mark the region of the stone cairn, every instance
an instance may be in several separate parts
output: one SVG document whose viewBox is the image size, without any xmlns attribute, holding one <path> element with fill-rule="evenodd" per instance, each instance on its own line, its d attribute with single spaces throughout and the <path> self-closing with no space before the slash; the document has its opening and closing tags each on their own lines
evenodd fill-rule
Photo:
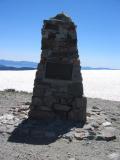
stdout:
<svg viewBox="0 0 120 160">
<path fill-rule="evenodd" d="M 33 92 L 32 101 L 30 108 L 29 114 L 29 118 L 34 119 L 61 119 L 77 121 L 86 122 L 86 105 L 87 101 L 85 97 L 83 97 L 83 89 L 81 72 L 80 63 L 77 47 L 77 42 L 76 27 L 71 18 L 67 16 L 63 13 L 61 13 L 52 18 L 48 20 L 44 20 L 42 31 L 42 42 L 41 46 L 42 51 L 41 55 L 41 59 L 37 69 Z"/>
</svg>

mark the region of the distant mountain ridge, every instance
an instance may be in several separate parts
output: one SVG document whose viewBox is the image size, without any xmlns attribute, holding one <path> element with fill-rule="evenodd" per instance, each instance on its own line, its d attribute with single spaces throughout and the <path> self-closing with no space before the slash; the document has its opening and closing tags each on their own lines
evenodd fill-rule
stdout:
<svg viewBox="0 0 120 160">
<path fill-rule="evenodd" d="M 37 68 L 38 63 L 34 62 L 26 61 L 19 61 L 5 60 L 0 60 L 0 65 L 11 67 L 20 68 L 24 67 L 31 68 Z"/>
<path fill-rule="evenodd" d="M 101 67 L 91 67 L 87 66 L 85 67 L 81 67 L 82 70 L 120 70 L 118 69 L 107 68 Z"/>
<path fill-rule="evenodd" d="M 23 61 L 19 61 L 5 60 L 1 59 L 0 62 L 0 70 L 33 70 L 37 68 L 38 63 L 37 62 Z M 84 70 L 118 70 L 116 69 L 107 68 L 101 67 L 96 67 L 82 66 L 81 69 Z"/>
<path fill-rule="evenodd" d="M 17 67 L 8 66 L 0 65 L 0 70 L 32 70 L 37 68 L 24 67 L 16 68 Z"/>
</svg>

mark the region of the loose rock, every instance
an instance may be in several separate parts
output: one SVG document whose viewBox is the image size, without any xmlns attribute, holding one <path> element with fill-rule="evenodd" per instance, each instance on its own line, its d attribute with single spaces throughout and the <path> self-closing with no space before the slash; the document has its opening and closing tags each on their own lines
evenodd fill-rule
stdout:
<svg viewBox="0 0 120 160">
<path fill-rule="evenodd" d="M 105 127 L 110 127 L 112 125 L 111 122 L 110 122 L 107 121 L 101 124 Z"/>
<path fill-rule="evenodd" d="M 108 127 L 104 128 L 101 132 L 102 133 L 97 134 L 96 139 L 97 140 L 103 140 L 110 141 L 116 139 L 115 130 L 113 127 Z"/>
<path fill-rule="evenodd" d="M 77 140 L 83 140 L 83 139 L 88 137 L 89 135 L 89 133 L 87 132 L 78 132 L 80 133 L 75 133 L 74 136 Z"/>
</svg>

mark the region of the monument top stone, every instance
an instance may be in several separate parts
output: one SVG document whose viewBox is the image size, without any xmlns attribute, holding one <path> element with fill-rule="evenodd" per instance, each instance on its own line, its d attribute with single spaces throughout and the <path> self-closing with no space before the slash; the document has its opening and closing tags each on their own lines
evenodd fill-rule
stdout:
<svg viewBox="0 0 120 160">
<path fill-rule="evenodd" d="M 72 22 L 72 19 L 64 13 L 63 12 L 58 14 L 54 17 L 50 18 L 50 20 L 60 20 L 66 22 Z"/>
</svg>

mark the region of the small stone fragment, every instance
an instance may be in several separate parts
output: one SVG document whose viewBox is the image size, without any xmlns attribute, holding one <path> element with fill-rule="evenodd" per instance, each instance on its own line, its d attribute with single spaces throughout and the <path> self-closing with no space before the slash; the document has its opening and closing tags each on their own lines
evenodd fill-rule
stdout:
<svg viewBox="0 0 120 160">
<path fill-rule="evenodd" d="M 29 110 L 29 105 L 22 105 L 18 110 L 18 112 L 25 111 Z"/>
<path fill-rule="evenodd" d="M 101 124 L 105 127 L 110 127 L 112 125 L 111 122 L 110 122 L 107 121 Z"/>
<path fill-rule="evenodd" d="M 118 120 L 114 117 L 112 117 L 111 119 L 112 121 L 116 121 Z"/>
<path fill-rule="evenodd" d="M 28 105 L 32 104 L 30 103 L 32 102 L 26 102 L 23 104 Z"/>
<path fill-rule="evenodd" d="M 80 133 L 75 133 L 74 135 L 77 140 L 83 140 L 84 136 L 82 132 L 82 134 Z"/>
<path fill-rule="evenodd" d="M 86 115 L 87 117 L 91 117 L 93 115 L 89 112 L 87 112 Z"/>
<path fill-rule="evenodd" d="M 74 134 L 73 132 L 70 132 L 65 134 L 64 133 L 63 138 L 67 139 L 71 142 L 73 140 Z"/>
<path fill-rule="evenodd" d="M 96 106 L 94 106 L 91 108 L 98 110 L 100 109 Z"/>
<path fill-rule="evenodd" d="M 91 124 L 87 124 L 86 126 L 85 124 L 83 128 L 86 130 L 92 130 L 90 131 L 94 130 L 93 126 Z"/>
<path fill-rule="evenodd" d="M 99 124 L 97 122 L 93 122 L 92 121 L 91 126 L 95 128 L 99 128 Z"/>
</svg>

